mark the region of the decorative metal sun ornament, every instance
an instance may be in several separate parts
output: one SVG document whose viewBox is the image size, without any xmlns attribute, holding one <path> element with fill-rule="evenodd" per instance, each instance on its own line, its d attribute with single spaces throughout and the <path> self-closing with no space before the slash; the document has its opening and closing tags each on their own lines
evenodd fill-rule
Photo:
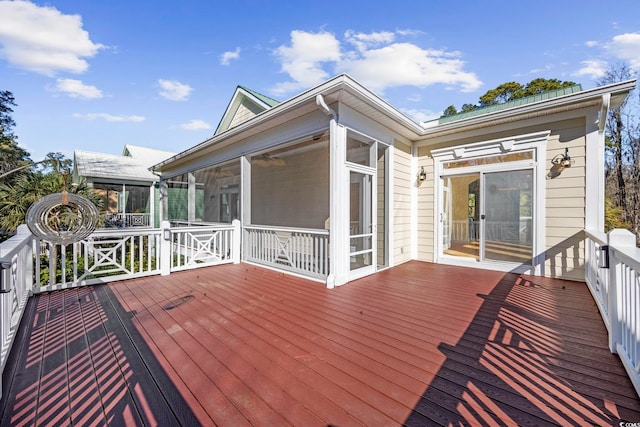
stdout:
<svg viewBox="0 0 640 427">
<path fill-rule="evenodd" d="M 89 236 L 95 229 L 99 219 L 99 212 L 96 206 L 90 201 L 80 196 L 64 191 L 63 192 L 45 196 L 30 207 L 27 213 L 27 224 L 32 233 L 39 238 L 52 243 L 65 245 L 77 242 Z"/>
</svg>

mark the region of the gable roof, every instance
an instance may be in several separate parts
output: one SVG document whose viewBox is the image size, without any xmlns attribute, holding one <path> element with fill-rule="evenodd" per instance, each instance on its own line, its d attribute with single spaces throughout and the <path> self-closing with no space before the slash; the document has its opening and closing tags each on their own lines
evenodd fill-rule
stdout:
<svg viewBox="0 0 640 427">
<path fill-rule="evenodd" d="M 279 104 L 280 102 L 243 86 L 238 85 L 228 105 L 214 134 L 216 135 L 236 126 L 241 123 Z"/>
<path fill-rule="evenodd" d="M 102 178 L 104 179 L 126 181 L 124 180 L 147 182 L 157 182 L 160 178 L 149 170 L 151 166 L 176 154 L 175 153 L 166 151 L 130 145 L 126 145 L 123 151 L 123 155 L 116 155 L 78 150 L 74 151 L 74 165 L 75 175 L 88 178 Z"/>
</svg>

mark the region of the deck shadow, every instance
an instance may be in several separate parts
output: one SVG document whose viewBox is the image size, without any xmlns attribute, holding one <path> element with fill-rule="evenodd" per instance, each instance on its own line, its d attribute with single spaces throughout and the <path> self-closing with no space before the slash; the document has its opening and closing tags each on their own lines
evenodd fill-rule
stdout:
<svg viewBox="0 0 640 427">
<path fill-rule="evenodd" d="M 86 425 L 92 424 L 114 425 L 199 425 L 200 423 L 163 369 L 146 342 L 132 322 L 133 313 L 126 312 L 108 285 L 87 287 L 51 292 L 34 296 L 29 301 L 5 370 L 3 381 L 3 397 L 0 408 L 0 425 Z"/>
<path fill-rule="evenodd" d="M 476 315 L 455 345 L 441 343 L 437 349 L 447 358 L 403 424 L 410 426 L 421 426 L 426 424 L 461 425 L 618 425 L 619 420 L 636 421 L 640 418 L 640 404 L 617 356 L 608 352 L 605 328 L 598 316 L 584 315 L 583 311 L 597 310 L 584 283 L 506 273 L 488 295 L 478 295 L 483 301 Z M 616 390 L 617 395 L 606 390 Z"/>
</svg>

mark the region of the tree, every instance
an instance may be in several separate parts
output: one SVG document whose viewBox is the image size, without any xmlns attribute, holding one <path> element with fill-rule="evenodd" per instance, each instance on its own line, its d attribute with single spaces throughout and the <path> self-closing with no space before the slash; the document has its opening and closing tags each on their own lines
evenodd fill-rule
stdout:
<svg viewBox="0 0 640 427">
<path fill-rule="evenodd" d="M 10 171 L 21 166 L 28 164 L 30 161 L 29 153 L 17 145 L 17 139 L 12 130 L 15 125 L 15 123 L 11 115 L 13 111 L 12 107 L 16 106 L 14 97 L 12 93 L 8 91 L 0 91 L 0 175 Z M 7 177 L 4 179 L 0 179 L 0 182 L 5 182 L 12 177 Z"/>
<path fill-rule="evenodd" d="M 606 118 L 606 144 L 607 156 L 605 168 L 607 195 L 613 203 L 614 212 L 619 213 L 618 223 L 625 224 L 640 239 L 640 197 L 638 189 L 640 185 L 640 157 L 639 153 L 640 139 L 640 123 L 634 113 L 633 102 L 638 100 L 633 93 L 618 107 L 610 109 Z M 634 73 L 626 63 L 609 66 L 602 78 L 597 81 L 598 85 L 603 85 L 615 83 L 631 79 Z"/>
<path fill-rule="evenodd" d="M 488 91 L 480 97 L 477 104 L 463 104 L 459 112 L 469 112 L 481 108 L 496 105 L 516 99 L 575 85 L 576 83 L 569 81 L 561 81 L 557 79 L 551 79 L 537 78 L 524 85 L 517 82 L 510 82 L 504 83 Z M 442 117 L 447 117 L 459 113 L 452 104 L 444 112 Z"/>
<path fill-rule="evenodd" d="M 449 105 L 444 111 L 441 117 L 447 117 L 456 115 L 458 112 L 454 105 Z"/>
<path fill-rule="evenodd" d="M 484 107 L 506 102 L 516 98 L 522 97 L 518 94 L 524 90 L 524 86 L 516 82 L 508 82 L 500 85 L 494 89 L 488 91 L 480 97 L 479 102 L 480 106 Z"/>
</svg>

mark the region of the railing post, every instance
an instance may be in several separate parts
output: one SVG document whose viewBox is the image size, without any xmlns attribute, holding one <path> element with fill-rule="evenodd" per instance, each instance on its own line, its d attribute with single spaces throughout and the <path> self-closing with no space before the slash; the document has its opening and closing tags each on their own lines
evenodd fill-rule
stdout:
<svg viewBox="0 0 640 427">
<path fill-rule="evenodd" d="M 172 245 L 171 230 L 171 226 L 169 221 L 162 221 L 161 226 L 162 231 L 160 241 L 160 266 L 161 276 L 170 275 L 171 270 L 172 256 Z"/>
<path fill-rule="evenodd" d="M 234 264 L 240 263 L 241 257 L 241 248 L 242 234 L 241 223 L 238 219 L 234 219 L 232 223 L 233 227 L 232 238 L 232 259 Z"/>
<path fill-rule="evenodd" d="M 622 329 L 624 326 L 621 318 L 623 307 L 621 306 L 624 289 L 622 289 L 624 282 L 622 277 L 624 266 L 617 258 L 611 248 L 626 247 L 635 247 L 636 243 L 636 238 L 634 234 L 627 230 L 621 229 L 615 229 L 608 232 L 609 256 L 609 285 L 608 308 L 610 326 L 611 328 L 609 336 L 609 348 L 612 353 L 617 353 L 617 344 L 622 344 Z"/>
</svg>

